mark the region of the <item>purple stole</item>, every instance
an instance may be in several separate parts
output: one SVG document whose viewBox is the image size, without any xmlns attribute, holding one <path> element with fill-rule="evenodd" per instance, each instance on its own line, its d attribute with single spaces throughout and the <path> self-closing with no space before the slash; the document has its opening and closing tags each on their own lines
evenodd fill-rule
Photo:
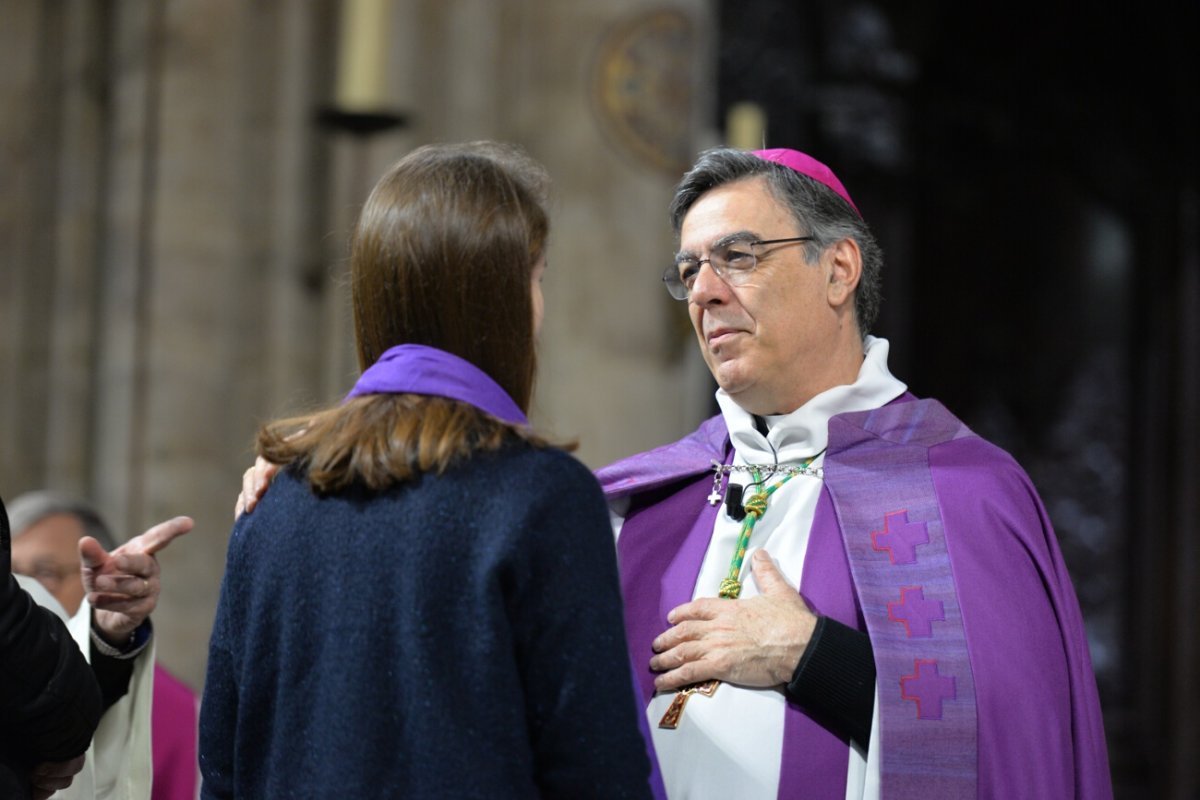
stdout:
<svg viewBox="0 0 1200 800">
<path fill-rule="evenodd" d="M 882 793 L 887 797 L 945 798 L 974 797 L 977 793 L 977 721 L 974 685 L 953 571 L 929 464 L 929 448 L 972 433 L 938 403 L 929 400 L 888 405 L 876 410 L 833 417 L 829 426 L 830 454 L 825 463 L 826 486 L 835 506 L 856 587 L 873 646 L 879 691 Z"/>
<path fill-rule="evenodd" d="M 927 455 L 930 446 L 971 433 L 936 401 L 904 399 L 874 411 L 840 415 L 831 419 L 823 490 L 814 517 L 800 589 L 815 612 L 870 632 L 875 654 L 880 698 L 883 795 L 887 797 L 963 797 L 976 795 L 976 714 L 970 664 Z M 598 475 L 611 498 L 635 492 L 618 543 L 628 642 L 644 703 L 653 696 L 653 675 L 648 666 L 653 638 L 667 628 L 666 615 L 671 608 L 690 600 L 719 508 L 704 502 L 712 483 L 711 460 L 729 461 L 733 453 L 717 417 L 687 439 L 601 470 Z M 846 743 L 817 724 L 800 707 L 787 704 L 779 790 L 780 798 L 844 798 L 848 752 Z"/>
</svg>

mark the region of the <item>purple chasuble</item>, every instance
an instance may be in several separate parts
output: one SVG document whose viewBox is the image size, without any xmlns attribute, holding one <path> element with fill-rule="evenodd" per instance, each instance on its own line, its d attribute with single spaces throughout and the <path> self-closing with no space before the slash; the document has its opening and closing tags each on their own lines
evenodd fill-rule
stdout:
<svg viewBox="0 0 1200 800">
<path fill-rule="evenodd" d="M 825 463 L 826 482 L 814 518 L 799 590 L 815 611 L 870 633 L 878 671 L 882 797 L 957 797 L 1108 798 L 1111 790 L 1099 704 L 1078 605 L 1047 517 L 1027 476 L 1008 455 L 973 434 L 938 403 L 906 395 L 881 409 L 833 417 Z M 597 473 L 610 499 L 629 495 L 631 503 L 618 543 L 630 649 L 645 702 L 653 693 L 649 643 L 668 626 L 665 613 L 691 596 L 717 511 L 703 501 L 712 481 L 711 462 L 727 460 L 731 452 L 722 419 L 715 416 L 685 440 L 622 461 Z M 779 797 L 844 797 L 848 746 L 789 703 L 786 711 Z"/>
<path fill-rule="evenodd" d="M 464 359 L 442 350 L 424 345 L 405 344 L 389 348 L 376 362 L 363 372 L 345 400 L 366 394 L 389 393 L 410 393 L 443 397 L 467 403 L 506 422 L 518 425 L 528 425 L 527 417 L 509 394 L 485 372 Z"/>
</svg>

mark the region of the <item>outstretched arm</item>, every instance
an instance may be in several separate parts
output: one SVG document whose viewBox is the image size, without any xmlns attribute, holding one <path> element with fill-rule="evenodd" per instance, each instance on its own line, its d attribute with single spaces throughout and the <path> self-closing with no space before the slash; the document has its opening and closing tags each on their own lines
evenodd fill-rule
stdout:
<svg viewBox="0 0 1200 800">
<path fill-rule="evenodd" d="M 82 757 L 101 716 L 100 690 L 84 658 L 61 621 L 53 613 L 38 606 L 10 574 L 10 536 L 7 516 L 0 502 L 0 717 L 11 730 L 20 732 L 19 744 L 23 751 L 14 762 L 6 752 L 0 771 L 25 768 L 44 761 L 39 773 L 17 776 L 18 780 L 28 778 L 39 797 L 48 796 L 50 789 L 66 787 L 82 766 Z"/>
<path fill-rule="evenodd" d="M 127 646 L 133 634 L 155 608 L 161 588 L 159 567 L 156 554 L 176 538 L 190 531 L 194 525 L 193 519 L 181 516 L 158 524 L 109 553 L 93 537 L 84 537 L 79 544 L 82 567 L 82 577 L 88 600 L 94 610 L 94 628 L 108 645 L 119 648 Z"/>
</svg>

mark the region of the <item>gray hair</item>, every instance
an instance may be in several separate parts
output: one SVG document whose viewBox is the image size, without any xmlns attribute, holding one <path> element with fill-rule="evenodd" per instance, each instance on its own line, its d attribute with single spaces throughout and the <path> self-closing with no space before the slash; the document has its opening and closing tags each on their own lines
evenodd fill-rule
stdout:
<svg viewBox="0 0 1200 800">
<path fill-rule="evenodd" d="M 770 191 L 783 204 L 788 207 L 797 223 L 815 239 L 805 244 L 805 258 L 808 263 L 814 263 L 825 248 L 846 238 L 856 241 L 862 257 L 862 273 L 855 295 L 855 317 L 861 336 L 869 333 L 877 318 L 881 299 L 882 251 L 866 223 L 853 207 L 829 187 L 786 166 L 760 158 L 748 152 L 719 146 L 702 152 L 694 165 L 683 177 L 677 187 L 669 208 L 672 226 L 678 235 L 688 211 L 705 193 L 722 185 L 757 176 L 765 176 Z"/>
<path fill-rule="evenodd" d="M 84 500 L 65 494 L 52 491 L 33 491 L 19 495 L 7 506 L 12 538 L 16 539 L 33 526 L 47 517 L 62 514 L 74 517 L 81 522 L 85 535 L 95 537 L 106 551 L 111 551 L 118 546 L 114 536 L 97 510 Z"/>
</svg>

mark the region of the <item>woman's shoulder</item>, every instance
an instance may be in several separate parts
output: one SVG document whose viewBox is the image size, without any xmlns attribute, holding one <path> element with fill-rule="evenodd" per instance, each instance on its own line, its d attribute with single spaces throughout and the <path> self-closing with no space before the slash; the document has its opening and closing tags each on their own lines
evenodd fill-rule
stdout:
<svg viewBox="0 0 1200 800">
<path fill-rule="evenodd" d="M 591 470 L 570 453 L 553 446 L 536 446 L 526 442 L 517 442 L 505 447 L 486 458 L 473 459 L 481 469 L 501 471 L 516 479 L 527 480 L 531 479 L 558 484 L 574 484 L 590 487 L 599 485 Z"/>
<path fill-rule="evenodd" d="M 521 516 L 527 513 L 544 514 L 552 511 L 556 516 L 601 513 L 607 521 L 607 512 L 599 482 L 589 468 L 572 455 L 560 449 L 521 442 L 503 448 L 493 453 L 472 458 L 460 477 L 461 482 L 456 489 L 476 498 L 488 497 L 487 506 L 502 503 L 509 507 L 522 509 Z"/>
<path fill-rule="evenodd" d="M 251 540 L 264 539 L 271 541 L 278 537 L 280 530 L 292 530 L 311 520 L 321 506 L 320 499 L 310 487 L 303 473 L 291 466 L 279 471 L 253 511 L 241 514 L 235 521 L 230 538 L 230 554 Z"/>
</svg>

